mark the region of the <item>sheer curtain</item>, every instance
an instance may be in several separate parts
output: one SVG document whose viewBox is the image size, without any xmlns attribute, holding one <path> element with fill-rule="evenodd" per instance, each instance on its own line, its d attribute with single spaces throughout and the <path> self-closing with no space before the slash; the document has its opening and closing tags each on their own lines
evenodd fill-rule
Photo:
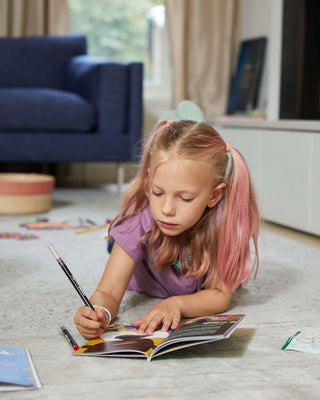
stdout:
<svg viewBox="0 0 320 400">
<path fill-rule="evenodd" d="M 0 0 L 0 36 L 5 37 L 16 37 L 63 34 L 67 34 L 69 31 L 69 15 L 68 0 Z"/>
<path fill-rule="evenodd" d="M 232 65 L 232 54 L 236 54 L 236 48 L 238 36 L 238 19 L 239 7 L 238 0 L 166 0 L 166 7 L 171 49 L 171 55 L 173 70 L 173 96 L 174 108 L 183 99 L 191 100 L 200 106 L 205 114 L 207 120 L 225 112 L 228 94 L 231 69 Z"/>
</svg>

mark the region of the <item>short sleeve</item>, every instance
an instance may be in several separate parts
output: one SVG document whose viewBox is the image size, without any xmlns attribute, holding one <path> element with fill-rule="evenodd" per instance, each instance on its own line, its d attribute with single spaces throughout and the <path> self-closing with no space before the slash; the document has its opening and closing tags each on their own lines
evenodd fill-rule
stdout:
<svg viewBox="0 0 320 400">
<path fill-rule="evenodd" d="M 141 239 L 146 233 L 150 231 L 153 225 L 153 219 L 149 207 L 146 207 L 141 213 L 130 218 L 121 224 L 116 226 L 112 228 L 110 233 L 113 238 L 128 255 L 136 262 L 137 262 L 143 257 L 144 253 L 144 248 L 146 244 L 145 240 L 142 245 L 139 243 Z"/>
</svg>

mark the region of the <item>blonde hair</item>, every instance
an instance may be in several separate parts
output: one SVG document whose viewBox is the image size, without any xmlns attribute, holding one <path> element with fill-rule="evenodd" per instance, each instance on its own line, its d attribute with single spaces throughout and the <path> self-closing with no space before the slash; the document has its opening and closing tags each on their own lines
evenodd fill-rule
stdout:
<svg viewBox="0 0 320 400">
<path fill-rule="evenodd" d="M 247 166 L 241 154 L 236 149 L 231 149 L 232 163 L 231 171 L 226 177 L 226 171 L 228 160 L 226 151 L 227 145 L 213 127 L 208 124 L 185 120 L 168 124 L 164 121 L 157 125 L 147 140 L 138 173 L 130 185 L 124 199 L 121 212 L 112 223 L 111 227 L 122 223 L 132 216 L 140 213 L 148 204 L 149 181 L 148 174 L 153 155 L 158 151 L 172 151 L 182 158 L 197 160 L 205 160 L 211 172 L 214 187 L 222 182 L 226 183 L 226 189 L 223 197 L 215 207 L 206 209 L 197 223 L 187 231 L 175 237 L 164 235 L 155 223 L 150 231 L 146 234 L 148 238 L 147 253 L 156 245 L 157 253 L 157 258 L 153 267 L 156 271 L 178 260 L 186 266 L 186 276 L 204 280 L 204 287 L 211 287 L 221 279 L 228 287 L 235 289 L 242 283 L 246 283 L 249 279 L 251 272 L 250 240 L 253 240 L 256 257 L 256 265 L 258 265 L 257 237 L 259 232 L 260 218 L 255 196 Z"/>
</svg>

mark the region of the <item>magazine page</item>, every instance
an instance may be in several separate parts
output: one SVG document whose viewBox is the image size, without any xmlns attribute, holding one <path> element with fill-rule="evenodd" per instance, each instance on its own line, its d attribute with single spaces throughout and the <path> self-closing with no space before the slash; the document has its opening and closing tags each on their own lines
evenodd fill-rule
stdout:
<svg viewBox="0 0 320 400">
<path fill-rule="evenodd" d="M 74 353 L 76 355 L 82 355 L 95 356 L 102 355 L 130 357 L 148 357 L 158 345 L 162 343 L 169 334 L 170 333 L 158 330 L 151 334 L 138 334 L 138 328 L 130 325 L 112 325 L 107 328 L 105 333 L 99 337 L 89 341 Z"/>
<path fill-rule="evenodd" d="M 244 314 L 228 314 L 224 315 L 215 315 L 191 319 L 179 324 L 176 330 L 171 333 L 157 348 L 154 353 L 160 352 L 163 348 L 174 345 L 178 343 L 182 345 L 178 348 L 189 346 L 194 344 L 216 340 L 220 340 L 229 337 L 232 332 L 244 317 Z"/>
</svg>

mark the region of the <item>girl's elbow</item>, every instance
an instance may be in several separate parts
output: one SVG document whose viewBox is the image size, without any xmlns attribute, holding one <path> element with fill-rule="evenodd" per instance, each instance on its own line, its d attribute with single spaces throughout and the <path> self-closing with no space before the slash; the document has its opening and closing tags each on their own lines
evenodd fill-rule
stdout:
<svg viewBox="0 0 320 400">
<path fill-rule="evenodd" d="M 221 301 L 221 311 L 219 312 L 226 312 L 229 308 L 229 307 L 231 300 L 232 296 L 232 292 L 223 294 Z"/>
<path fill-rule="evenodd" d="M 232 294 L 226 293 L 221 291 L 219 292 L 217 297 L 217 292 L 215 292 L 214 296 L 211 301 L 212 307 L 210 314 L 217 314 L 222 313 L 228 311 L 231 300 Z"/>
</svg>

